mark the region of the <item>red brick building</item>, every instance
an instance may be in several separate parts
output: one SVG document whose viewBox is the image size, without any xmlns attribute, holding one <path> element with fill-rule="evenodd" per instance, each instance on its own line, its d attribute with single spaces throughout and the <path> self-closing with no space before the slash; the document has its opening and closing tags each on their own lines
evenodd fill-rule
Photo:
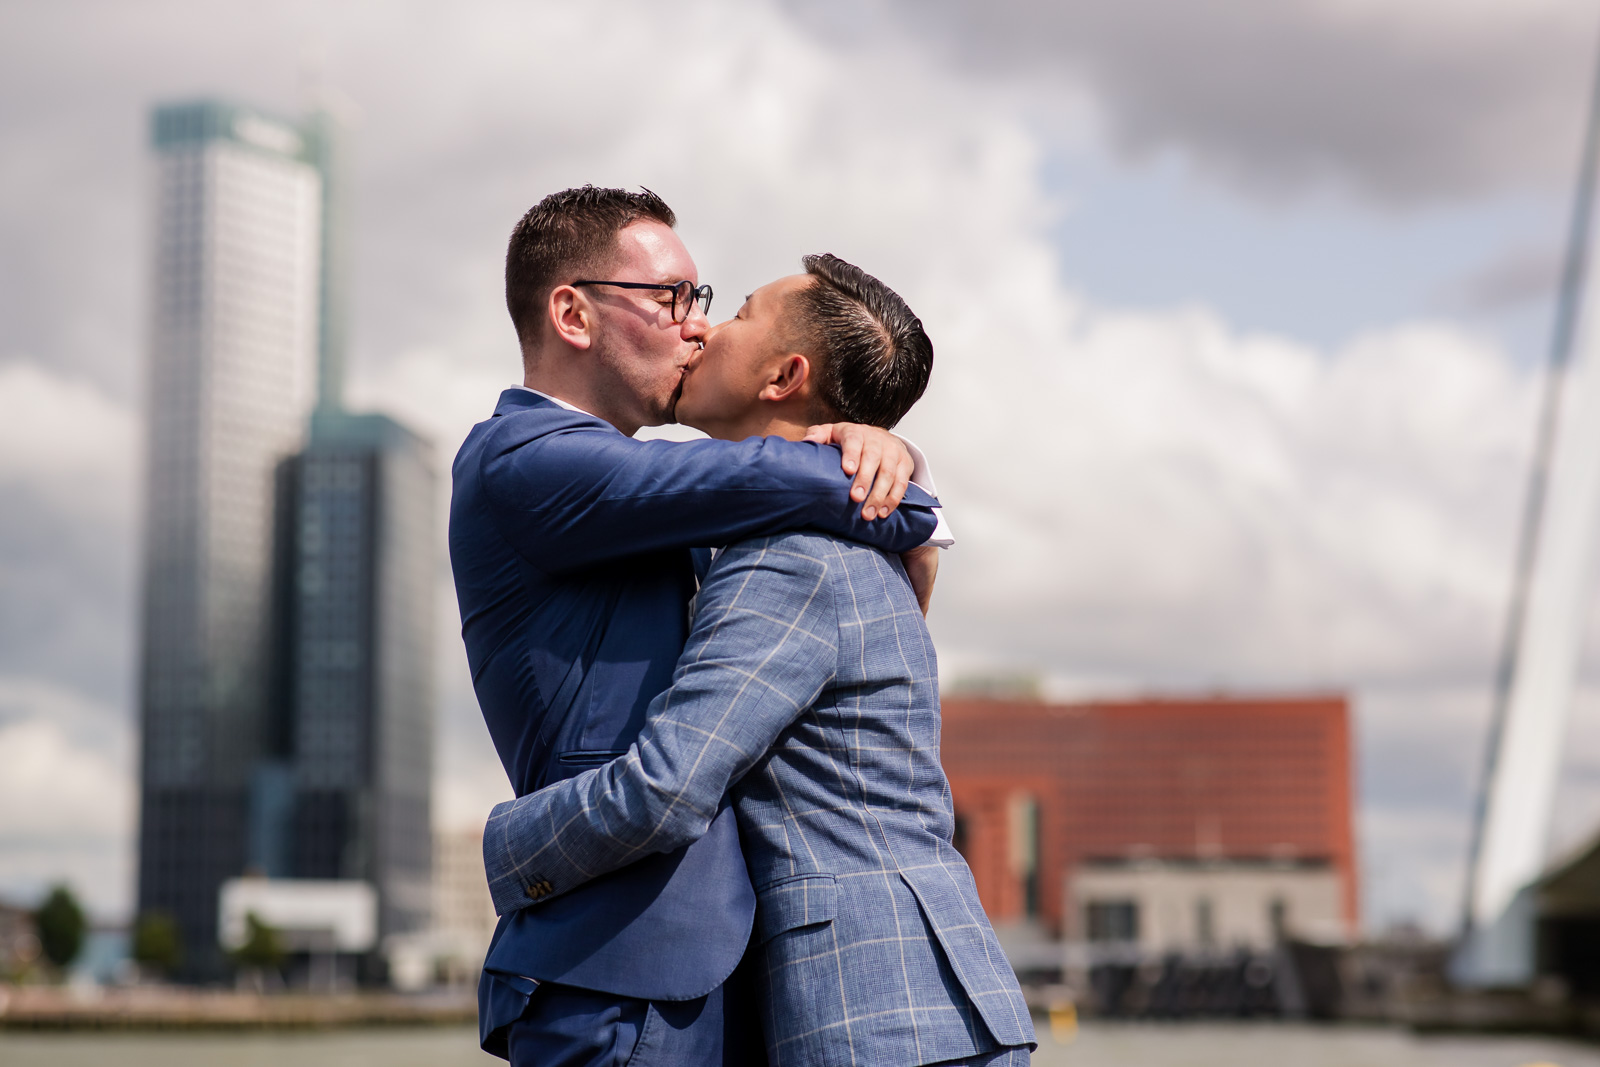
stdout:
<svg viewBox="0 0 1600 1067">
<path fill-rule="evenodd" d="M 1113 701 L 1061 705 L 981 698 L 946 697 L 941 755 L 955 798 L 958 846 L 970 861 L 985 908 L 997 923 L 1034 918 L 1053 934 L 1062 934 L 1065 891 L 1080 865 L 1137 861 L 1297 865 L 1330 869 L 1336 876 L 1346 930 L 1355 931 L 1358 919 L 1357 875 L 1352 828 L 1348 705 L 1342 695 L 1299 698 L 1216 698 Z"/>
</svg>

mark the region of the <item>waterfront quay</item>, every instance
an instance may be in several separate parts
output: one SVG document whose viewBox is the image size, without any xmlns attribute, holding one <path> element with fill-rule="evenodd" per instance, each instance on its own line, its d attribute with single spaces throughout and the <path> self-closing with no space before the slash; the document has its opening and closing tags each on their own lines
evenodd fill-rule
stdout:
<svg viewBox="0 0 1600 1067">
<path fill-rule="evenodd" d="M 1508 1036 L 1419 1035 L 1396 1028 L 1278 1024 L 1129 1024 L 1087 1023 L 1067 1040 L 1057 1040 L 1043 1025 L 1033 1067 L 1534 1067 L 1600 1067 L 1600 1047 L 1547 1038 Z M 475 1029 L 467 1026 L 418 1028 L 391 1027 L 328 1031 L 62 1032 L 0 1030 L 0 1062 L 9 1067 L 94 1067 L 110 1061 L 125 1067 L 271 1067 L 288 1062 L 303 1067 L 485 1067 L 500 1062 L 478 1050 Z"/>
<path fill-rule="evenodd" d="M 476 1001 L 469 992 L 456 990 L 414 994 L 378 992 L 286 993 L 264 996 L 257 993 L 161 986 L 136 986 L 123 988 L 55 986 L 0 987 L 0 1031 L 189 1030 L 277 1030 L 458 1025 L 476 1022 Z M 0 1062 L 12 1062 L 0 1054 Z"/>
</svg>

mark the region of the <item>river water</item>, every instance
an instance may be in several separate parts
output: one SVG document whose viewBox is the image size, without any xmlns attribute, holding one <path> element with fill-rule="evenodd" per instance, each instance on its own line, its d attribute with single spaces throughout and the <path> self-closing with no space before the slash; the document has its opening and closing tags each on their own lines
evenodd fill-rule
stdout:
<svg viewBox="0 0 1600 1067">
<path fill-rule="evenodd" d="M 1041 1048 L 1032 1061 L 1038 1067 L 1533 1067 L 1600 1067 L 1600 1047 L 1537 1038 L 1417 1037 L 1400 1030 L 1263 1025 L 1098 1025 L 1084 1026 L 1071 1041 L 1060 1043 L 1041 1031 Z M 319 1033 L 185 1034 L 46 1034 L 0 1031 L 0 1067 L 323 1067 L 487 1067 L 498 1062 L 476 1050 L 473 1030 L 453 1027 Z"/>
</svg>

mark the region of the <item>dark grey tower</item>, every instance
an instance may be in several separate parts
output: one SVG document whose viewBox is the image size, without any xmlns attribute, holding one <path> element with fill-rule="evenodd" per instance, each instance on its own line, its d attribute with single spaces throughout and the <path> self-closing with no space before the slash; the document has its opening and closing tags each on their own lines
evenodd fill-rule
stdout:
<svg viewBox="0 0 1600 1067">
<path fill-rule="evenodd" d="M 347 413 L 342 402 L 345 354 L 346 210 L 345 140 L 333 114 L 314 113 L 306 127 L 324 181 L 318 396 L 307 449 L 284 464 L 279 476 L 279 646 L 278 726 L 269 732 L 275 757 L 263 763 L 258 778 L 253 859 L 264 874 L 314 879 L 352 879 L 370 882 L 378 892 L 380 938 L 424 929 L 430 920 L 431 888 L 432 599 L 436 553 L 436 481 L 430 444 L 385 415 Z"/>
<path fill-rule="evenodd" d="M 292 805 L 285 847 L 270 862 L 297 878 L 360 879 L 378 890 L 380 936 L 421 930 L 429 921 L 431 875 L 432 601 L 435 555 L 435 479 L 429 444 L 384 415 L 352 414 L 318 408 L 308 449 L 287 463 L 282 477 L 289 533 L 286 659 Z"/>
</svg>

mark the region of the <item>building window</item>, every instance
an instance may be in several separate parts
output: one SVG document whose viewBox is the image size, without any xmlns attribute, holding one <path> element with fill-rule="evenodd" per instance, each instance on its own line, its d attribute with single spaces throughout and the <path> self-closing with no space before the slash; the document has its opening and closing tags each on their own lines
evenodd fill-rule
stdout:
<svg viewBox="0 0 1600 1067">
<path fill-rule="evenodd" d="M 1088 901 L 1085 910 L 1085 924 L 1088 940 L 1096 943 L 1115 942 L 1137 942 L 1139 937 L 1139 908 L 1137 902 L 1129 900 Z"/>
<path fill-rule="evenodd" d="M 1268 907 L 1268 915 L 1269 927 L 1274 941 L 1282 942 L 1287 938 L 1288 930 L 1288 904 L 1282 897 L 1275 897 L 1270 900 Z"/>
<path fill-rule="evenodd" d="M 1040 891 L 1038 864 L 1039 844 L 1039 815 L 1037 800 L 1029 794 L 1015 794 L 1010 799 L 1008 810 L 1008 848 L 1011 871 L 1021 889 L 1024 917 L 1031 919 L 1039 915 Z"/>
<path fill-rule="evenodd" d="M 1208 897 L 1201 896 L 1196 902 L 1195 916 L 1196 941 L 1202 948 L 1211 948 L 1216 944 L 1216 940 L 1213 901 Z"/>
</svg>

